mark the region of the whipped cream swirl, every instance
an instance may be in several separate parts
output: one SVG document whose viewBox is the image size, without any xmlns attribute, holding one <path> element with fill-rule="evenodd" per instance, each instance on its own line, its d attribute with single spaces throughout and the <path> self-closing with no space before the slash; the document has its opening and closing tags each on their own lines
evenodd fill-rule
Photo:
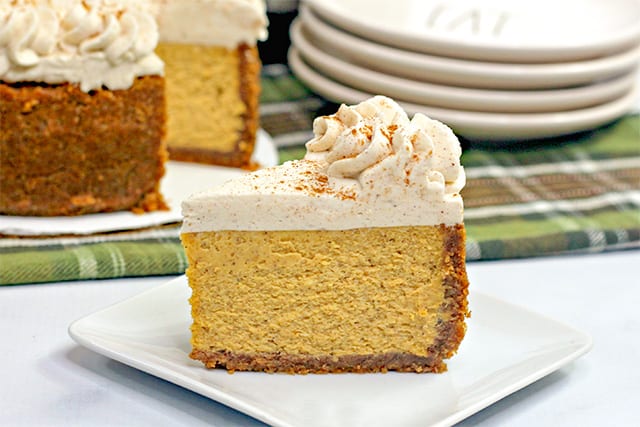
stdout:
<svg viewBox="0 0 640 427">
<path fill-rule="evenodd" d="M 36 81 L 54 84 L 68 82 L 80 84 L 81 90 L 88 91 L 105 86 L 112 90 L 129 88 L 137 76 L 162 74 L 164 63 L 153 53 L 158 41 L 158 29 L 154 18 L 150 11 L 150 1 L 141 0 L 0 0 L 0 80 L 7 82 Z"/>
<path fill-rule="evenodd" d="M 459 160 L 461 151 L 457 138 L 447 126 L 418 113 L 410 120 L 402 108 L 391 99 L 381 96 L 377 96 L 354 106 L 341 106 L 336 114 L 316 118 L 313 125 L 314 138 L 306 144 L 307 152 L 306 159 L 326 162 L 326 173 L 330 179 L 354 179 L 358 181 L 364 194 L 378 197 L 383 193 L 395 193 L 394 188 L 403 191 L 410 188 L 422 195 L 426 193 L 458 193 L 465 184 L 465 176 Z"/>
</svg>

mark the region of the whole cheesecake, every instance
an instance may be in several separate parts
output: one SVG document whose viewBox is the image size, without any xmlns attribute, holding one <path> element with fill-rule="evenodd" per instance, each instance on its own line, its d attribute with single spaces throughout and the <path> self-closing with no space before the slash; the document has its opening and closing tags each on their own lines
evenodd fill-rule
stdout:
<svg viewBox="0 0 640 427">
<path fill-rule="evenodd" d="M 112 0 L 0 0 L 0 214 L 45 216 L 74 215 L 122 210 L 151 211 L 166 208 L 159 186 L 167 156 L 164 142 L 165 130 L 165 105 L 163 63 L 154 53 L 158 38 L 158 30 L 148 1 Z"/>
<path fill-rule="evenodd" d="M 465 333 L 468 285 L 465 266 L 462 188 L 466 179 L 459 161 L 461 150 L 458 140 L 448 127 L 419 113 L 411 120 L 393 100 L 378 96 L 352 107 L 342 106 L 336 114 L 315 119 L 314 128 L 315 138 L 307 143 L 306 159 L 252 173 L 184 201 L 182 239 L 189 261 L 187 275 L 192 291 L 192 356 L 210 368 L 298 373 L 410 371 L 414 372 L 440 372 L 446 369 L 445 360 L 455 353 Z"/>
</svg>

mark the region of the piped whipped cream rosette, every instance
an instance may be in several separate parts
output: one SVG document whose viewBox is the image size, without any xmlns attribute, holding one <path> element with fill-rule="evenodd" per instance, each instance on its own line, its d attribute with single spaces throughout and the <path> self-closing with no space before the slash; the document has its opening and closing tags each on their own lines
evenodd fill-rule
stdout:
<svg viewBox="0 0 640 427">
<path fill-rule="evenodd" d="M 410 120 L 402 108 L 391 99 L 381 96 L 377 96 L 352 107 L 342 105 L 336 114 L 316 118 L 314 122 L 314 138 L 306 144 L 307 152 L 306 159 L 321 160 L 327 163 L 327 175 L 331 178 L 349 178 L 358 180 L 363 193 L 376 195 L 376 190 L 383 186 L 388 188 L 411 189 L 423 197 L 431 192 L 457 194 L 465 184 L 465 175 L 460 163 L 461 150 L 457 138 L 447 126 L 422 114 L 417 114 Z"/>
<path fill-rule="evenodd" d="M 84 92 L 105 87 L 112 90 L 129 88 L 138 76 L 163 74 L 163 63 L 154 53 L 158 40 L 158 29 L 148 0 L 0 0 L 0 80 L 11 83 L 25 81 L 31 81 L 55 84 L 68 82 L 77 83 Z"/>
<path fill-rule="evenodd" d="M 463 202 L 459 193 L 465 183 L 465 174 L 459 160 L 461 151 L 457 138 L 446 125 L 419 114 L 410 120 L 399 105 L 390 99 L 379 96 L 354 106 L 342 106 L 336 114 L 318 118 L 314 123 L 315 137 L 307 143 L 307 153 L 304 159 L 245 175 L 211 190 L 193 195 L 183 203 L 183 232 L 213 230 L 334 230 L 351 228 L 461 224 L 463 219 Z"/>
</svg>

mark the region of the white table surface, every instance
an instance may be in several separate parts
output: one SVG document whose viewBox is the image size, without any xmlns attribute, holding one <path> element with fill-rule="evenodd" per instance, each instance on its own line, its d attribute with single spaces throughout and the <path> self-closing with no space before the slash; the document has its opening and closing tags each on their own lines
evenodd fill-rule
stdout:
<svg viewBox="0 0 640 427">
<path fill-rule="evenodd" d="M 78 346 L 67 334 L 67 327 L 72 321 L 166 281 L 168 277 L 148 278 L 0 287 L 0 335 L 2 339 L 0 357 L 0 426 L 194 426 L 205 425 L 228 426 L 257 426 L 261 423 L 203 397 Z M 640 273 L 640 250 L 615 253 L 494 262 L 470 263 L 468 269 L 472 289 L 491 294 L 562 321 L 592 335 L 595 344 L 591 352 L 569 365 L 467 419 L 461 425 L 568 426 L 638 426 L 640 421 L 637 410 L 640 404 Z"/>
</svg>

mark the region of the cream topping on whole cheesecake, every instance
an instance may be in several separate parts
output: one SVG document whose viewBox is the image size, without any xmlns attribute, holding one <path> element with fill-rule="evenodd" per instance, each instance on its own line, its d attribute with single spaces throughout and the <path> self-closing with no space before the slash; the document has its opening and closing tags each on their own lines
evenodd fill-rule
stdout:
<svg viewBox="0 0 640 427">
<path fill-rule="evenodd" d="M 188 44 L 195 44 L 211 46 L 220 46 L 232 49 L 243 43 L 254 47 L 258 40 L 264 41 L 267 36 L 267 25 L 266 8 L 263 0 L 153 0 L 160 30 L 160 41 L 165 43 Z"/>
<path fill-rule="evenodd" d="M 81 89 L 86 92 L 104 86 L 111 90 L 128 89 L 136 78 L 145 75 L 159 75 L 163 73 L 164 64 L 154 53 L 158 40 L 158 29 L 148 0 L 0 0 L 0 80 L 6 82 L 41 82 L 51 84 L 78 83 Z"/>
<path fill-rule="evenodd" d="M 465 183 L 465 174 L 460 162 L 461 149 L 458 139 L 446 125 L 418 113 L 410 120 L 398 104 L 386 97 L 378 96 L 354 106 L 342 105 L 336 114 L 317 118 L 314 122 L 314 138 L 307 143 L 307 154 L 304 159 L 245 175 L 206 192 L 193 195 L 183 203 L 183 232 L 227 230 L 332 230 L 371 227 L 450 225 L 463 223 L 463 202 L 459 193 Z"/>
</svg>

